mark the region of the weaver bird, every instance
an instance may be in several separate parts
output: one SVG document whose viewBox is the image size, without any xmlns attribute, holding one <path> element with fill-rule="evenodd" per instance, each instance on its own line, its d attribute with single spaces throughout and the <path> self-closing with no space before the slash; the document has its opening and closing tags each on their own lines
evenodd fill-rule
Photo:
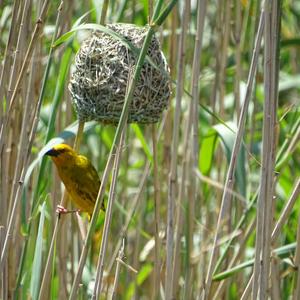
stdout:
<svg viewBox="0 0 300 300">
<path fill-rule="evenodd" d="M 45 154 L 51 157 L 52 161 L 55 163 L 59 176 L 63 183 L 71 199 L 75 204 L 79 211 L 86 212 L 91 216 L 92 215 L 100 186 L 100 179 L 96 170 L 90 161 L 86 157 L 75 152 L 69 145 L 63 144 L 56 145 Z M 63 206 L 57 205 L 57 213 L 62 213 L 75 212 L 66 210 Z M 105 211 L 104 203 L 101 210 Z"/>
</svg>

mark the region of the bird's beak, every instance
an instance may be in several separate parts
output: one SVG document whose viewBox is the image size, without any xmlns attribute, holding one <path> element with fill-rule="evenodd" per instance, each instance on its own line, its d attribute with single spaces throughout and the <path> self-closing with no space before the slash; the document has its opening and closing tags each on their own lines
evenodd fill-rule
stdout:
<svg viewBox="0 0 300 300">
<path fill-rule="evenodd" d="M 57 157 L 60 153 L 60 152 L 52 148 L 53 149 L 50 149 L 47 153 L 46 151 L 45 155 L 50 156 L 52 156 Z"/>
</svg>

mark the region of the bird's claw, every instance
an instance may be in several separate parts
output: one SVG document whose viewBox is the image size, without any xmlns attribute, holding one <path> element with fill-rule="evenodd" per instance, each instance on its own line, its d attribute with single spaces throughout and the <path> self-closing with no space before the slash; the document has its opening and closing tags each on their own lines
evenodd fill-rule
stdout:
<svg viewBox="0 0 300 300">
<path fill-rule="evenodd" d="M 62 206 L 61 205 L 57 205 L 56 209 L 56 213 L 60 214 L 64 214 L 68 212 L 68 210 Z"/>
<path fill-rule="evenodd" d="M 74 210 L 69 210 L 64 207 L 61 205 L 57 205 L 56 210 L 56 212 L 58 215 L 70 213 L 77 213 L 81 210 L 78 209 Z"/>
</svg>

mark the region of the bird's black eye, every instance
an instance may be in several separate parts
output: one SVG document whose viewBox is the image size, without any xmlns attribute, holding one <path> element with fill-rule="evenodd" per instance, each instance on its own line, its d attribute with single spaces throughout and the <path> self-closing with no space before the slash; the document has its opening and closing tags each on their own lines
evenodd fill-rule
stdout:
<svg viewBox="0 0 300 300">
<path fill-rule="evenodd" d="M 66 151 L 65 149 L 50 149 L 49 151 L 45 153 L 45 155 L 57 157 L 58 156 Z"/>
</svg>

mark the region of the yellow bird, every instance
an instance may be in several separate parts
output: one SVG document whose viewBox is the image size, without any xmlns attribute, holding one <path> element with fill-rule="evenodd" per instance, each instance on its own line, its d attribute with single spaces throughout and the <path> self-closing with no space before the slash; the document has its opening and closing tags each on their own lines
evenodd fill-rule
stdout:
<svg viewBox="0 0 300 300">
<path fill-rule="evenodd" d="M 100 186 L 100 179 L 96 170 L 90 161 L 86 157 L 75 152 L 69 145 L 63 144 L 56 145 L 45 154 L 51 157 L 56 166 L 60 178 L 64 184 L 68 193 L 78 209 L 83 212 L 87 212 L 90 216 L 92 215 Z M 57 211 L 60 213 L 67 213 L 73 211 L 68 211 L 58 204 Z M 102 210 L 105 211 L 105 207 L 103 202 L 102 206 Z"/>
</svg>

